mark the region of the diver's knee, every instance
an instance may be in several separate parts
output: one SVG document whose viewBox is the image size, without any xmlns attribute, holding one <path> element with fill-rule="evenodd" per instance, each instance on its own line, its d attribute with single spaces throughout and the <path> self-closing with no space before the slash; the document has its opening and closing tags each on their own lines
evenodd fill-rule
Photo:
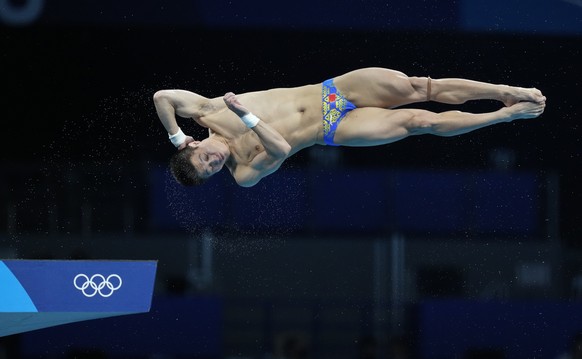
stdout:
<svg viewBox="0 0 582 359">
<path fill-rule="evenodd" d="M 431 81 L 430 77 L 409 77 L 409 81 L 414 91 L 417 98 L 424 101 L 430 101 L 431 97 Z"/>
<path fill-rule="evenodd" d="M 440 122 L 440 119 L 438 114 L 431 112 L 422 110 L 418 110 L 413 113 L 411 117 L 407 123 L 407 127 L 408 131 L 412 134 L 432 134 L 436 133 Z"/>
</svg>

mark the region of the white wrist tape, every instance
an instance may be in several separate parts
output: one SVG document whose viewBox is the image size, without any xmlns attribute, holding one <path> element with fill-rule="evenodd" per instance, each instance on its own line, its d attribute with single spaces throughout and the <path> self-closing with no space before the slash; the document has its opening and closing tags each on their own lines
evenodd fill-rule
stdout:
<svg viewBox="0 0 582 359">
<path fill-rule="evenodd" d="M 179 128 L 177 133 L 171 135 L 168 133 L 169 138 L 172 143 L 175 147 L 179 147 L 182 143 L 183 144 L 186 138 L 186 135 L 182 132 L 183 131 Z"/>
<path fill-rule="evenodd" d="M 260 120 L 260 119 L 253 114 L 251 113 L 249 113 L 241 117 L 241 119 L 245 125 L 249 128 L 252 128 L 256 126 Z"/>
</svg>

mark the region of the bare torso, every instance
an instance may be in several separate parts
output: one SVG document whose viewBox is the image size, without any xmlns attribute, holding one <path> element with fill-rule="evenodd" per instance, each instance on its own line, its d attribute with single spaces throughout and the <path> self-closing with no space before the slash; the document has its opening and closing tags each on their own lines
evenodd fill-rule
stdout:
<svg viewBox="0 0 582 359">
<path fill-rule="evenodd" d="M 323 130 L 322 123 L 321 84 L 290 88 L 280 88 L 262 91 L 237 94 L 238 99 L 256 115 L 262 120 L 266 122 L 282 135 L 292 148 L 289 155 L 293 155 L 300 150 L 318 143 L 322 143 Z M 256 134 L 245 126 L 235 114 L 226 107 L 222 97 L 211 99 L 211 107 L 204 111 L 204 115 L 195 120 L 201 125 L 210 129 L 211 133 L 224 137 L 228 141 L 233 159 L 236 163 L 248 163 L 260 152 L 265 151 Z"/>
</svg>

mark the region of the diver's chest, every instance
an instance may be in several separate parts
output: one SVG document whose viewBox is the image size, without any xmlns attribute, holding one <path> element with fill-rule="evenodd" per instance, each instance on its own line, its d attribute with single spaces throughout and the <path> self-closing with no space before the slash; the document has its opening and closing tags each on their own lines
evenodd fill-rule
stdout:
<svg viewBox="0 0 582 359">
<path fill-rule="evenodd" d="M 249 131 L 241 136 L 236 145 L 237 149 L 236 150 L 237 154 L 241 157 L 240 159 L 242 162 L 249 163 L 259 154 L 265 151 L 264 147 L 260 141 L 257 134 L 252 131 Z"/>
</svg>

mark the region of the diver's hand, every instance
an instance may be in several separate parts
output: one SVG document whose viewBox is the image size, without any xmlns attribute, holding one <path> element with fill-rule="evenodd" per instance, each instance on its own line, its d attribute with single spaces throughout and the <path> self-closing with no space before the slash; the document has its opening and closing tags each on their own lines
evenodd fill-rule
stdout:
<svg viewBox="0 0 582 359">
<path fill-rule="evenodd" d="M 230 92 L 229 92 L 224 95 L 223 99 L 227 107 L 236 114 L 240 117 L 242 117 L 250 113 L 250 111 L 244 106 L 240 103 L 237 97 L 234 93 Z"/>
<path fill-rule="evenodd" d="M 194 138 L 190 136 L 186 136 L 185 141 L 176 149 L 180 150 L 184 149 L 188 144 L 195 141 Z"/>
</svg>

